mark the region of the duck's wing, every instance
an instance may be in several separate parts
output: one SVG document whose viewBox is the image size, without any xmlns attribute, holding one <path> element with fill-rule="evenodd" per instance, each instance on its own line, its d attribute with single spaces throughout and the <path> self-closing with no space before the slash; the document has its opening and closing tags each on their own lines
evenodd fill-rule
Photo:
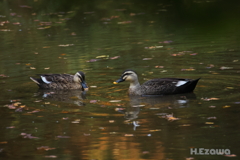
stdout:
<svg viewBox="0 0 240 160">
<path fill-rule="evenodd" d="M 72 83 L 73 77 L 72 75 L 66 74 L 43 74 L 39 75 L 41 79 L 45 84 L 49 84 L 54 82 L 57 83 L 62 83 L 66 84 L 68 83 Z"/>
<path fill-rule="evenodd" d="M 188 85 L 193 81 L 189 79 L 171 78 L 162 78 L 160 79 L 153 79 L 148 81 L 144 83 L 143 83 L 141 88 L 143 93 L 145 94 L 154 95 L 171 94 L 175 94 L 179 92 L 180 94 L 180 91 L 184 91 L 184 88 L 188 86 Z"/>
</svg>

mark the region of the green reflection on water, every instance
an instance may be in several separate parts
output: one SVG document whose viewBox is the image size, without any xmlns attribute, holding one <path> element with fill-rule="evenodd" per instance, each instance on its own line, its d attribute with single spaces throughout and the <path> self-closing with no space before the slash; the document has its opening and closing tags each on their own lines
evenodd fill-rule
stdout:
<svg viewBox="0 0 240 160">
<path fill-rule="evenodd" d="M 240 136 L 236 130 L 238 124 L 239 102 L 239 30 L 238 11 L 239 2 L 231 3 L 220 1 L 149 1 L 145 2 L 133 1 L 91 1 L 87 2 L 79 1 L 39 1 L 5 1 L 1 2 L 0 20 L 1 24 L 0 29 L 1 48 L 0 61 L 1 105 L 0 112 L 2 119 L 0 123 L 1 128 L 0 153 L 1 158 L 12 159 L 16 157 L 30 159 L 54 155 L 61 159 L 164 159 L 168 158 L 179 159 L 189 157 L 202 158 L 190 154 L 190 147 L 203 148 L 229 148 L 235 155 L 240 146 L 234 142 Z M 127 96 L 128 83 L 113 85 L 112 82 L 118 78 L 124 70 L 129 68 L 134 69 L 138 72 L 141 83 L 149 79 L 160 77 L 171 77 L 194 78 L 202 77 L 195 91 L 196 97 L 179 96 L 164 97 L 157 99 L 132 99 Z M 42 73 L 66 73 L 73 74 L 80 69 L 86 73 L 86 80 L 89 86 L 93 86 L 87 94 L 85 99 L 78 94 L 57 94 L 44 97 L 44 93 L 39 92 L 36 85 L 29 80 L 29 76 Z M 171 122 L 159 115 L 163 113 L 172 114 L 180 120 Z M 9 105 L 13 104 L 13 100 L 20 101 L 26 108 L 17 110 L 20 105 L 13 109 L 9 109 Z M 53 149 L 48 151 L 35 149 L 42 146 L 48 146 Z M 37 138 L 21 136 L 21 133 L 31 134 Z M 207 159 L 220 159 L 225 157 L 208 156 Z M 138 121 L 140 126 L 134 126 L 132 121 Z M 101 58 L 95 58 L 102 55 L 108 55 Z M 113 102 L 110 100 L 122 100 Z M 215 98 L 220 100 L 210 100 Z M 217 117 L 212 119 L 208 117 Z"/>
</svg>

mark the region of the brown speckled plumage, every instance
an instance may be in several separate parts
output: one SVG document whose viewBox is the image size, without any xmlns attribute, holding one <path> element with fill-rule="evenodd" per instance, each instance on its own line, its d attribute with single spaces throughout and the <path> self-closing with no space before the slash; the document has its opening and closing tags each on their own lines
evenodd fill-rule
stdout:
<svg viewBox="0 0 240 160">
<path fill-rule="evenodd" d="M 30 79 L 34 81 L 40 87 L 38 88 L 47 89 L 66 90 L 73 89 L 87 90 L 87 85 L 85 81 L 85 76 L 83 72 L 78 72 L 74 75 L 66 74 L 41 74 L 39 79 L 37 79 L 30 77 Z"/>
</svg>

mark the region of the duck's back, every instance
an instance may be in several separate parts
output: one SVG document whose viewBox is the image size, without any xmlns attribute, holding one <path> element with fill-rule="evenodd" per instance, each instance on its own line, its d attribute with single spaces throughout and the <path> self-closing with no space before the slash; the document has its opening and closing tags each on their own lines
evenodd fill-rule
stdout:
<svg viewBox="0 0 240 160">
<path fill-rule="evenodd" d="M 43 74 L 39 76 L 41 76 L 41 79 L 38 79 L 40 83 L 39 86 L 40 88 L 49 89 L 78 89 L 82 89 L 82 87 L 80 83 L 75 83 L 73 79 L 74 76 L 69 74 Z M 46 80 L 46 82 L 42 81 L 45 80 Z M 47 82 L 49 83 L 46 83 Z"/>
<path fill-rule="evenodd" d="M 146 82 L 141 85 L 141 89 L 142 95 L 163 95 L 172 94 L 185 93 L 192 92 L 194 89 L 199 79 L 193 80 L 188 79 L 170 78 L 162 78 L 160 79 L 153 79 Z"/>
</svg>

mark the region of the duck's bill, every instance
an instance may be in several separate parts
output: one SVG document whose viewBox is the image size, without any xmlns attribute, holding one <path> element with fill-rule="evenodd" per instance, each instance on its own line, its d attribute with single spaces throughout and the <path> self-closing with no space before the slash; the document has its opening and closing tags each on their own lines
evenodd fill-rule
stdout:
<svg viewBox="0 0 240 160">
<path fill-rule="evenodd" d="M 81 82 L 82 88 L 83 86 L 84 91 L 88 91 L 88 87 L 86 83 L 87 82 Z"/>
<path fill-rule="evenodd" d="M 114 84 L 117 84 L 126 80 L 123 79 L 121 78 L 116 81 L 112 83 Z"/>
</svg>

